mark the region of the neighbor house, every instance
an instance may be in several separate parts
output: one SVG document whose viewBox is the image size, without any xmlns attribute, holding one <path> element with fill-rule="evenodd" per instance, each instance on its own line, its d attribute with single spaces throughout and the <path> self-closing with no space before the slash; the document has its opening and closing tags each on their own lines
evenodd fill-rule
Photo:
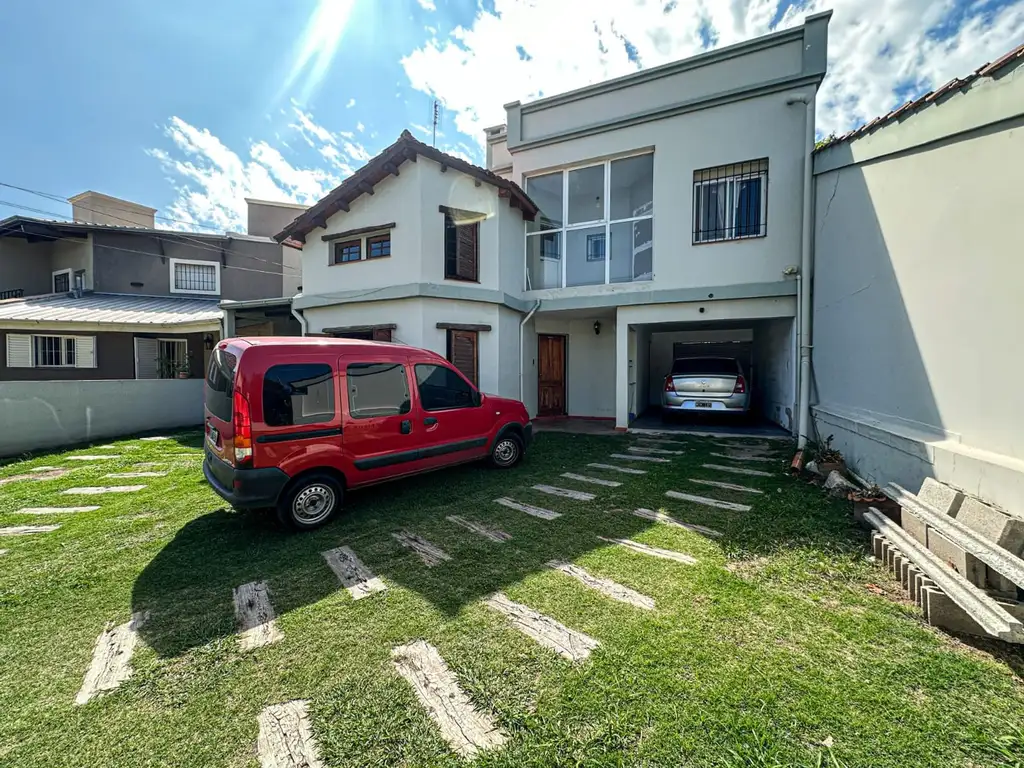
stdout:
<svg viewBox="0 0 1024 768">
<path fill-rule="evenodd" d="M 663 378 L 676 356 L 714 353 L 740 357 L 762 412 L 786 429 L 794 426 L 797 369 L 796 316 L 804 225 L 803 200 L 809 186 L 815 92 L 825 74 L 829 13 L 809 17 L 802 26 L 530 103 L 506 105 L 507 123 L 487 130 L 487 170 L 443 154 L 407 134 L 277 235 L 302 248 L 303 290 L 292 302 L 310 333 L 394 340 L 443 353 L 484 390 L 523 399 L 532 414 L 604 418 L 624 429 L 640 414 L 658 406 Z"/>
<path fill-rule="evenodd" d="M 154 209 L 89 191 L 72 198 L 73 221 L 61 221 L 15 216 L 0 221 L 0 348 L 3 352 L 0 381 L 175 378 L 203 376 L 206 356 L 221 332 L 220 300 L 281 298 L 284 289 L 282 247 L 271 238 L 238 234 L 213 234 L 156 229 Z"/>
</svg>

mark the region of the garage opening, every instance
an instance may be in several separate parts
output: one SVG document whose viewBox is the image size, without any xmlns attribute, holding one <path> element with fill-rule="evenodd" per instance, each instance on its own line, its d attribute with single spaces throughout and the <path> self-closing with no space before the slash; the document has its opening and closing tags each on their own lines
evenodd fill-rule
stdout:
<svg viewBox="0 0 1024 768">
<path fill-rule="evenodd" d="M 632 426 L 656 429 L 688 426 L 763 427 L 774 430 L 792 431 L 795 396 L 795 345 L 793 318 L 774 318 L 765 320 L 735 321 L 724 323 L 666 323 L 631 327 L 631 335 L 635 333 L 635 353 L 632 357 L 630 418 Z M 675 360 L 693 361 L 700 358 L 718 359 L 719 363 L 709 362 L 708 374 L 717 364 L 724 371 L 730 364 L 721 362 L 734 360 L 743 378 L 742 386 L 748 395 L 748 414 L 712 410 L 709 400 L 702 400 L 696 390 L 692 398 L 682 393 L 669 401 L 675 406 L 666 420 L 662 418 L 666 377 L 672 373 Z M 696 366 L 676 363 L 676 372 L 696 370 Z"/>
</svg>

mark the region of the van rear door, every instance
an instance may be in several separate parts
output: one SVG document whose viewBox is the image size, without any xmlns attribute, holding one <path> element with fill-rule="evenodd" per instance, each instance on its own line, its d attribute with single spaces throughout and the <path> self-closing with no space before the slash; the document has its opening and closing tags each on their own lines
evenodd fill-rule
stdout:
<svg viewBox="0 0 1024 768">
<path fill-rule="evenodd" d="M 204 389 L 206 446 L 208 451 L 214 456 L 229 463 L 234 464 L 233 447 L 233 402 L 236 372 L 241 350 L 223 342 L 212 352 Z"/>
</svg>

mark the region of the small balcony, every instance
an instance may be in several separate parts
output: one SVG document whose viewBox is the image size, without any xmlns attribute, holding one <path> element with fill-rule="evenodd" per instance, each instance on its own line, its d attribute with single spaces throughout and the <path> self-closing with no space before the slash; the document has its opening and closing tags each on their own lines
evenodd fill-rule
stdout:
<svg viewBox="0 0 1024 768">
<path fill-rule="evenodd" d="M 0 300 L 17 299 L 24 298 L 24 290 L 20 288 L 16 289 L 0 290 Z"/>
</svg>

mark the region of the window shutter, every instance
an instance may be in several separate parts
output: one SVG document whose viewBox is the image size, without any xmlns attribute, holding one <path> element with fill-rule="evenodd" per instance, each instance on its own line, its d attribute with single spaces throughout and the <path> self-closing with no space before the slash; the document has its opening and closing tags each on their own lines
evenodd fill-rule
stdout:
<svg viewBox="0 0 1024 768">
<path fill-rule="evenodd" d="M 8 333 L 6 337 L 6 348 L 7 346 L 6 364 L 8 368 L 29 368 L 33 367 L 33 352 L 32 339 L 31 335 L 21 334 L 12 334 Z"/>
<path fill-rule="evenodd" d="M 95 337 L 75 337 L 75 368 L 96 368 L 95 353 Z"/>
<path fill-rule="evenodd" d="M 477 367 L 477 352 L 478 334 L 474 331 L 462 331 L 450 330 L 449 335 L 449 360 L 474 385 L 478 385 Z"/>
<path fill-rule="evenodd" d="M 478 238 L 479 222 L 456 226 L 457 238 L 457 276 L 462 279 L 476 281 L 478 277 Z"/>
<path fill-rule="evenodd" d="M 160 378 L 158 359 L 158 343 L 157 339 L 135 338 L 136 379 L 156 379 Z"/>
<path fill-rule="evenodd" d="M 457 264 L 458 240 L 457 229 L 452 218 L 449 214 L 445 214 L 444 219 L 444 242 L 445 264 L 445 278 L 452 278 L 457 276 L 458 269 Z"/>
<path fill-rule="evenodd" d="M 377 341 L 388 342 L 392 341 L 391 328 L 376 328 L 372 330 L 372 340 Z"/>
</svg>

